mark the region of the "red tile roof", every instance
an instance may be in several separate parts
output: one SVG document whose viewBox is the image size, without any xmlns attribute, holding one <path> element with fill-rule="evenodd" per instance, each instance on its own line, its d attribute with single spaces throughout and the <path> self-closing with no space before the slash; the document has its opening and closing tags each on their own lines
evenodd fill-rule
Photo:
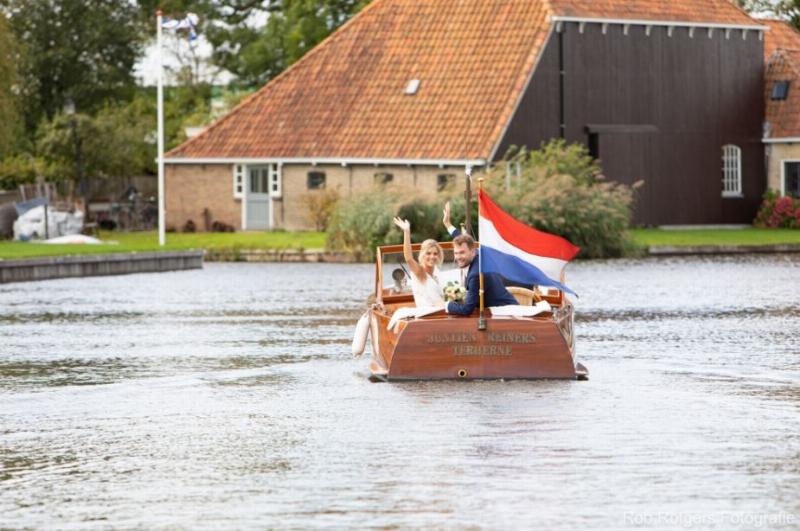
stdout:
<svg viewBox="0 0 800 531">
<path fill-rule="evenodd" d="M 551 29 L 550 15 L 617 19 L 700 22 L 720 24 L 756 25 L 754 21 L 727 0 L 409 0 L 376 0 L 304 57 L 202 133 L 167 153 L 168 158 L 316 158 L 436 160 L 469 160 L 489 158 L 508 123 Z M 421 80 L 416 95 L 403 94 L 412 79 Z"/>
<path fill-rule="evenodd" d="M 774 19 L 762 19 L 756 21 L 769 26 L 769 31 L 765 32 L 764 41 L 764 50 L 765 58 L 768 59 L 777 49 L 800 49 L 800 32 L 787 21 Z"/>
<path fill-rule="evenodd" d="M 549 0 L 555 14 L 561 16 L 588 18 L 662 21 L 669 22 L 709 23 L 752 26 L 759 25 L 746 12 L 736 6 L 729 0 Z"/>
<path fill-rule="evenodd" d="M 772 56 L 766 72 L 765 94 L 766 108 L 765 118 L 769 128 L 766 136 L 770 138 L 795 138 L 800 137 L 800 50 L 787 50 L 779 49 Z M 776 81 L 790 81 L 787 98 L 783 100 L 771 100 L 772 87 Z"/>
</svg>

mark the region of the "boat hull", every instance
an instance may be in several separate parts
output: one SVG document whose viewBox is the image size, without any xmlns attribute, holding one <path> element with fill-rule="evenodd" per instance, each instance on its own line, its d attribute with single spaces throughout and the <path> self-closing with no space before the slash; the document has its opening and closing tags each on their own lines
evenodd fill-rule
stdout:
<svg viewBox="0 0 800 531">
<path fill-rule="evenodd" d="M 572 353 L 572 308 L 567 312 L 563 312 L 556 318 L 525 318 L 489 317 L 485 331 L 478 331 L 478 317 L 445 316 L 429 319 L 418 319 L 400 323 L 397 330 L 387 330 L 388 316 L 377 311 L 373 311 L 373 361 L 370 367 L 374 377 L 387 380 L 452 379 L 575 379 L 580 377 L 580 367 L 577 373 Z"/>
</svg>

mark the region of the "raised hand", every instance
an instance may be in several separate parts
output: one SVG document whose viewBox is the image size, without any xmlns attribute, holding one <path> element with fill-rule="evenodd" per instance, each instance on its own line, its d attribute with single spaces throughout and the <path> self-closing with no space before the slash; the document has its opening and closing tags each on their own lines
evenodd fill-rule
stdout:
<svg viewBox="0 0 800 531">
<path fill-rule="evenodd" d="M 395 225 L 405 232 L 410 232 L 410 223 L 408 220 L 404 220 L 396 216 L 393 220 Z"/>
<path fill-rule="evenodd" d="M 443 213 L 443 223 L 448 229 L 451 225 L 451 210 L 450 203 L 451 202 L 447 201 L 444 206 Z"/>
</svg>

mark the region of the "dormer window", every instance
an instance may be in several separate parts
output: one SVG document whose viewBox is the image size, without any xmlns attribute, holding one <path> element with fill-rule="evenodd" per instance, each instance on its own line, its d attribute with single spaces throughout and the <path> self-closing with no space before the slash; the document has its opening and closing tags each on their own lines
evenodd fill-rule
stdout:
<svg viewBox="0 0 800 531">
<path fill-rule="evenodd" d="M 785 100 L 787 99 L 790 81 L 786 80 L 776 81 L 773 84 L 771 94 L 771 100 Z"/>
</svg>

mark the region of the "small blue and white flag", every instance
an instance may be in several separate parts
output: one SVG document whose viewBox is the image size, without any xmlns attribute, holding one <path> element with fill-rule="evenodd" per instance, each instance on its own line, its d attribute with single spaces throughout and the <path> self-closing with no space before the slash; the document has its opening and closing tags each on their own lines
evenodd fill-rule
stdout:
<svg viewBox="0 0 800 531">
<path fill-rule="evenodd" d="M 196 29 L 199 22 L 199 16 L 193 13 L 187 13 L 183 19 L 167 19 L 162 22 L 162 28 L 176 31 L 184 29 L 188 29 L 189 39 L 194 41 L 197 37 Z"/>
</svg>

